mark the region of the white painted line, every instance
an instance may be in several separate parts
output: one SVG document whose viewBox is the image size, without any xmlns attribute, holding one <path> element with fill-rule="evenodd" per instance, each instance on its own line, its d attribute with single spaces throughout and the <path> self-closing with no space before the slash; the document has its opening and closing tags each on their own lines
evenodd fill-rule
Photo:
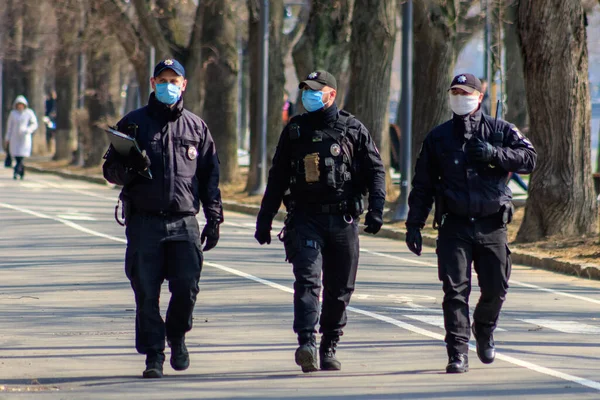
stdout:
<svg viewBox="0 0 600 400">
<path fill-rule="evenodd" d="M 445 329 L 443 316 L 439 315 L 402 315 L 405 317 L 420 321 L 440 328 Z M 500 328 L 495 329 L 496 332 L 503 331 L 505 332 L 507 330 Z M 423 310 L 418 310 L 421 311 Z M 472 320 L 472 315 L 471 318 Z"/>
<path fill-rule="evenodd" d="M 600 383 L 595 381 L 590 380 L 558 371 L 502 354 L 497 353 L 496 358 L 525 368 L 539 373 L 572 382 L 600 391 Z M 417 334 L 437 340 L 443 341 L 445 336 L 418 327 L 390 317 L 353 307 L 348 307 L 347 310 L 356 313 L 367 316 L 380 321 L 388 323 Z M 85 228 L 73 222 L 47 215 L 23 208 L 4 203 L 0 203 L 0 207 L 6 208 L 36 216 L 40 218 L 53 220 L 64 224 L 85 233 L 95 236 L 104 238 L 121 243 L 126 243 L 125 239 L 120 238 L 105 234 Z M 293 289 L 287 287 L 246 273 L 233 268 L 209 262 L 203 264 L 221 270 L 288 293 L 293 293 Z M 469 344 L 469 350 L 476 351 L 475 345 Z"/>
<path fill-rule="evenodd" d="M 535 285 L 517 281 L 511 279 L 509 283 L 542 291 L 554 294 L 572 298 L 592 303 L 596 304 L 600 304 L 600 300 L 598 300 L 587 297 L 577 295 L 566 292 L 559 291 L 547 288 L 542 287 Z"/>
<path fill-rule="evenodd" d="M 577 322 L 575 321 L 564 321 L 545 319 L 520 319 L 520 321 L 565 333 L 571 334 L 590 335 L 596 335 L 600 334 L 600 327 L 595 326 Z"/>
<path fill-rule="evenodd" d="M 443 316 L 439 315 L 403 315 L 403 318 L 404 317 L 416 320 L 434 326 L 444 329 L 444 321 Z"/>
<path fill-rule="evenodd" d="M 116 203 L 119 195 L 115 192 L 115 197 L 109 197 L 97 194 L 92 192 L 88 192 L 87 190 L 83 190 L 72 188 L 68 186 L 52 183 L 53 182 L 35 180 L 38 184 L 45 185 L 57 189 L 67 191 L 84 195 L 109 201 Z"/>
<path fill-rule="evenodd" d="M 61 215 L 57 215 L 58 218 L 60 218 L 68 220 L 91 221 L 96 221 L 96 219 L 90 216 L 83 214 L 65 214 Z"/>
<path fill-rule="evenodd" d="M 369 249 L 360 248 L 360 251 L 365 253 L 374 255 L 387 258 L 393 259 L 404 262 L 409 263 L 420 265 L 437 268 L 437 264 L 434 264 L 430 262 L 426 262 L 410 258 L 401 257 L 384 253 L 368 250 Z"/>
<path fill-rule="evenodd" d="M 600 304 L 600 300 L 598 300 L 565 292 L 554 290 L 531 284 L 526 283 L 511 279 L 509 283 L 516 285 L 530 288 L 562 296 L 576 299 L 595 304 Z M 437 263 L 426 262 L 418 260 L 413 257 L 412 258 L 402 257 L 361 248 L 360 251 L 365 253 L 387 258 L 394 259 L 402 262 L 437 268 Z M 117 195 L 113 198 L 107 197 L 83 190 L 67 188 L 49 182 L 37 181 L 37 182 L 48 185 L 55 188 L 74 192 L 80 194 L 112 201 L 116 203 Z M 242 228 L 254 228 L 256 225 L 249 223 L 240 223 L 242 224 L 228 222 L 233 226 L 236 226 Z M 282 226 L 274 224 L 273 229 L 281 229 Z"/>
</svg>

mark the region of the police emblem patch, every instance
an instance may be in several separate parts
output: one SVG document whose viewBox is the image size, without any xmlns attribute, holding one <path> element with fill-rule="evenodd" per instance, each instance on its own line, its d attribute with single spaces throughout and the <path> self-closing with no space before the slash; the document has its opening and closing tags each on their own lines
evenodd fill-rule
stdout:
<svg viewBox="0 0 600 400">
<path fill-rule="evenodd" d="M 164 64 L 169 66 L 172 65 L 173 65 L 173 60 L 169 59 L 166 59 L 164 62 Z"/>
<path fill-rule="evenodd" d="M 313 72 L 309 74 L 307 78 L 310 79 L 316 79 L 318 77 L 318 73 L 317 72 Z"/>
<path fill-rule="evenodd" d="M 337 156 L 341 153 L 341 149 L 339 145 L 338 144 L 334 144 L 330 147 L 330 151 L 333 156 Z"/>
<path fill-rule="evenodd" d="M 198 155 L 198 151 L 197 150 L 194 146 L 190 145 L 187 150 L 187 157 L 191 160 L 192 160 L 196 159 Z"/>
<path fill-rule="evenodd" d="M 457 80 L 459 83 L 463 83 L 467 81 L 467 80 L 466 76 L 462 75 L 460 76 L 459 76 Z"/>
</svg>

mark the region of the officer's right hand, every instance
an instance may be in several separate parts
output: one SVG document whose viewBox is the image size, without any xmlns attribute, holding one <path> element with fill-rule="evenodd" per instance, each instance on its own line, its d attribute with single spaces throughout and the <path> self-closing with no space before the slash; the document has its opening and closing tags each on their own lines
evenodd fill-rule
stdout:
<svg viewBox="0 0 600 400">
<path fill-rule="evenodd" d="M 132 148 L 129 153 L 128 157 L 124 160 L 124 164 L 129 167 L 138 172 L 144 171 L 150 167 L 151 163 L 150 159 L 146 153 L 146 150 L 143 150 L 141 153 Z"/>
<path fill-rule="evenodd" d="M 410 251 L 419 256 L 421 255 L 422 247 L 422 236 L 419 227 L 415 226 L 407 226 L 406 243 Z"/>
<path fill-rule="evenodd" d="M 254 236 L 260 245 L 269 244 L 271 243 L 271 238 L 270 229 L 259 229 L 257 228 Z"/>
</svg>

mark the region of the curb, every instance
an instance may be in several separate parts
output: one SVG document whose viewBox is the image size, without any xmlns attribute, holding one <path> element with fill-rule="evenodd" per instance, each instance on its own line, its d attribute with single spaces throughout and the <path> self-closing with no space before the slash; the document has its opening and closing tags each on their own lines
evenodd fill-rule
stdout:
<svg viewBox="0 0 600 400">
<path fill-rule="evenodd" d="M 597 280 L 600 280 L 600 265 L 588 263 L 575 263 L 567 261 L 562 261 L 556 258 L 550 257 L 541 257 L 525 250 L 517 249 L 511 251 L 511 256 L 513 264 L 518 264 L 579 277 Z M 89 176 L 63 171 L 45 169 L 34 166 L 26 166 L 27 170 L 39 173 L 51 174 L 63 177 L 69 179 L 79 180 L 102 185 L 108 185 L 108 183 L 103 177 L 97 176 Z M 258 205 L 245 204 L 227 200 L 223 200 L 223 206 L 224 210 L 257 216 L 260 208 Z M 383 226 L 377 236 L 378 237 L 397 240 L 404 242 L 405 238 L 405 232 L 399 229 L 387 228 Z M 423 234 L 423 245 L 432 247 L 436 247 L 436 236 L 429 234 Z M 274 218 L 279 221 L 284 221 L 286 213 L 280 210 Z M 398 245 L 404 246 L 404 243 Z"/>
</svg>

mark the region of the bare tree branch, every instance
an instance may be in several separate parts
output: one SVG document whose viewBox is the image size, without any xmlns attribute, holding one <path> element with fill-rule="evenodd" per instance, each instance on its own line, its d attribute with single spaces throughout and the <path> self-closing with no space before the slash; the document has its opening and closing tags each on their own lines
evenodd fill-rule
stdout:
<svg viewBox="0 0 600 400">
<path fill-rule="evenodd" d="M 173 43 L 170 43 L 162 33 L 162 29 L 156 18 L 150 15 L 147 0 L 131 0 L 134 6 L 140 22 L 140 25 L 145 34 L 156 49 L 157 54 L 160 57 L 167 57 L 176 54 L 181 54 L 181 49 Z"/>
<path fill-rule="evenodd" d="M 98 0 L 95 3 L 97 9 L 100 14 L 119 28 L 112 30 L 115 34 L 130 60 L 135 64 L 141 58 L 145 59 L 146 53 L 146 48 L 150 46 L 148 42 L 136 28 L 134 24 L 126 13 L 119 4 L 120 0 Z"/>
<path fill-rule="evenodd" d="M 290 48 L 299 39 L 303 32 L 305 28 L 309 18 L 310 12 L 310 6 L 307 2 L 301 8 L 296 24 L 292 30 L 284 38 L 284 48 Z"/>
</svg>

